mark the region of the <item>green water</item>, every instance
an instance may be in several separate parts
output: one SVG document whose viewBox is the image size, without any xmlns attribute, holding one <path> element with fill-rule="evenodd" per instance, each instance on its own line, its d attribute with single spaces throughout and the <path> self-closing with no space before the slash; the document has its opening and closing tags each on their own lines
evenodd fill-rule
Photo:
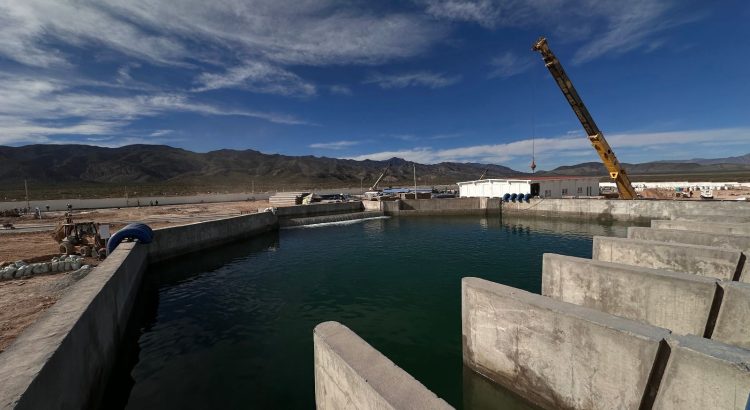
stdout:
<svg viewBox="0 0 750 410">
<path fill-rule="evenodd" d="M 461 353 L 460 278 L 467 276 L 479 277 L 538 293 L 541 285 L 541 258 L 545 251 L 590 258 L 592 235 L 625 235 L 624 228 L 558 220 L 463 217 L 418 217 L 373 220 L 349 224 L 285 230 L 151 267 L 131 323 L 130 334 L 106 394 L 104 408 L 163 409 L 208 408 L 304 409 L 314 407 L 314 387 L 312 329 L 320 322 L 334 320 L 343 323 L 456 408 L 528 408 L 524 403 L 463 367 Z"/>
</svg>

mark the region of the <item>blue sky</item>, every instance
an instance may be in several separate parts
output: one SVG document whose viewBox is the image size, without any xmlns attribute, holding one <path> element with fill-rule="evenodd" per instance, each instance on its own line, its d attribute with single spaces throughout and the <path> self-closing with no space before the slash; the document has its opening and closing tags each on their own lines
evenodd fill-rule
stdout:
<svg viewBox="0 0 750 410">
<path fill-rule="evenodd" d="M 201 152 L 224 148 L 254 149 L 269 153 L 379 159 L 397 156 L 420 162 L 462 161 L 496 163 L 527 171 L 532 151 L 532 136 L 539 168 L 597 160 L 576 119 L 540 59 L 529 47 L 539 35 L 546 35 L 594 117 L 623 162 L 732 156 L 750 152 L 750 81 L 746 72 L 750 61 L 750 3 L 745 1 L 441 0 L 383 1 L 288 0 L 132 0 L 126 1 L 0 0 L 0 145 L 20 145 L 39 143 L 78 143 L 113 147 L 136 143 L 166 144 Z"/>
</svg>

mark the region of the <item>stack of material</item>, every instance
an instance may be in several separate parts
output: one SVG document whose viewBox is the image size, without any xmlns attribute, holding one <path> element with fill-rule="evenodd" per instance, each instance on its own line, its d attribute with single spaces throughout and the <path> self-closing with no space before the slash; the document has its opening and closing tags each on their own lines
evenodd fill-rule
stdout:
<svg viewBox="0 0 750 410">
<path fill-rule="evenodd" d="M 273 207 L 286 206 L 301 205 L 303 197 L 309 194 L 309 192 L 279 192 L 269 198 L 269 204 Z"/>
</svg>

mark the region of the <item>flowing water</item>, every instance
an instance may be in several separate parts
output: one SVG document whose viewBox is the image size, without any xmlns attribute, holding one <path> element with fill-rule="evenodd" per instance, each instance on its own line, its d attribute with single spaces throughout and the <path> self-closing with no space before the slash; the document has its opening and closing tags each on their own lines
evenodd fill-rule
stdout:
<svg viewBox="0 0 750 410">
<path fill-rule="evenodd" d="M 550 252 L 590 258 L 592 235 L 625 236 L 625 228 L 554 219 L 511 219 L 468 217 L 416 217 L 369 220 L 352 223 L 288 229 L 151 266 L 140 294 L 120 361 L 106 391 L 104 408 L 161 409 L 211 408 L 304 409 L 314 407 L 314 387 L 312 330 L 317 323 L 332 320 L 343 323 L 442 398 L 457 408 L 530 408 L 520 400 L 462 366 L 461 345 L 460 278 L 473 276 L 540 293 L 542 253 Z"/>
</svg>

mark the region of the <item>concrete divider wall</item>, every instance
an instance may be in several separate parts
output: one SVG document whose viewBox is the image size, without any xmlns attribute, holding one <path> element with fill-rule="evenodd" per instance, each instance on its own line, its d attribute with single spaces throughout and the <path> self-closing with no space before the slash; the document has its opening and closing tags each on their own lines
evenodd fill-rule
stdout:
<svg viewBox="0 0 750 410">
<path fill-rule="evenodd" d="M 480 198 L 447 198 L 445 199 L 405 199 L 401 200 L 401 210 L 439 211 L 450 210 L 479 209 L 480 205 Z"/>
<path fill-rule="evenodd" d="M 736 223 L 725 223 L 703 222 L 676 220 L 655 220 L 651 221 L 651 228 L 662 229 L 668 229 L 688 231 L 693 231 L 723 234 L 750 235 L 750 224 Z"/>
<path fill-rule="evenodd" d="M 533 213 L 558 214 L 589 219 L 647 222 L 653 219 L 669 219 L 674 215 L 681 215 L 686 218 L 692 215 L 723 214 L 738 216 L 750 216 L 750 202 L 728 201 L 689 201 L 667 200 L 629 200 L 607 199 L 575 199 L 571 198 L 557 199 L 538 199 L 533 199 L 528 203 L 503 203 L 502 209 L 504 213 L 524 212 Z"/>
<path fill-rule="evenodd" d="M 314 365 L 316 406 L 318 410 L 337 409 L 452 409 L 449 405 L 400 368 L 346 327 L 336 322 L 325 322 L 316 326 L 313 333 L 314 345 Z"/>
<path fill-rule="evenodd" d="M 695 231 L 691 231 L 687 234 L 684 230 L 660 229 L 640 227 L 629 227 L 627 237 L 631 239 L 649 240 L 663 242 L 680 243 L 698 245 L 716 247 L 727 249 L 738 249 L 746 253 L 750 252 L 750 235 L 741 235 L 725 234 Z"/>
<path fill-rule="evenodd" d="M 716 278 L 723 280 L 737 280 L 744 266 L 745 255 L 739 250 L 734 250 L 703 246 L 619 238 L 604 237 L 596 236 L 593 240 L 592 259 L 603 261 L 626 264 L 651 268 L 662 269 Z"/>
<path fill-rule="evenodd" d="M 719 310 L 714 330 L 710 339 L 745 348 L 750 350 L 750 284 L 740 283 L 725 283 L 721 283 L 723 291 L 722 303 Z"/>
<path fill-rule="evenodd" d="M 729 214 L 710 214 L 708 215 L 694 215 L 690 216 L 674 215 L 670 216 L 672 220 L 686 220 L 707 222 L 724 223 L 750 223 L 750 216 L 736 216 Z"/>
<path fill-rule="evenodd" d="M 14 342 L 0 357 L 0 407 L 22 409 L 85 408 L 97 404 L 108 376 L 115 363 L 118 348 L 138 290 L 147 259 L 146 246 L 133 243 L 122 243 L 114 252 L 51 307 Z"/>
<path fill-rule="evenodd" d="M 396 201 L 383 201 L 383 209 L 386 213 L 391 215 L 414 216 L 453 215 L 500 215 L 500 202 L 499 198 L 445 198 L 441 199 L 408 199 Z M 390 203 L 397 203 L 397 207 Z"/>
<path fill-rule="evenodd" d="M 542 295 L 566 302 L 594 309 L 614 315 L 669 329 L 680 334 L 704 335 L 717 289 L 718 280 L 699 276 L 580 258 L 553 254 L 543 254 Z"/>
<path fill-rule="evenodd" d="M 350 213 L 363 210 L 363 205 L 361 201 L 350 201 L 352 202 L 328 203 L 317 203 L 306 205 L 300 205 L 276 208 L 275 212 L 277 217 L 282 218 L 290 218 L 305 217 L 319 215 L 341 213 Z"/>
<path fill-rule="evenodd" d="M 154 239 L 148 248 L 149 264 L 199 250 L 250 237 L 259 233 L 266 232 L 278 228 L 278 217 L 269 211 L 253 214 L 195 223 L 186 225 L 156 229 Z"/>
<path fill-rule="evenodd" d="M 744 410 L 750 406 L 748 402 L 750 394 L 750 351 L 740 348 L 693 336 L 674 336 L 668 340 L 671 352 L 653 408 L 663 410 L 686 410 L 727 409 Z"/>
<path fill-rule="evenodd" d="M 669 331 L 509 287 L 477 278 L 463 278 L 462 283 L 462 326 L 464 363 L 477 372 L 545 408 L 634 409 L 650 399 L 654 392 L 647 388 L 653 365 L 656 361 L 662 340 L 669 335 Z"/>
</svg>

